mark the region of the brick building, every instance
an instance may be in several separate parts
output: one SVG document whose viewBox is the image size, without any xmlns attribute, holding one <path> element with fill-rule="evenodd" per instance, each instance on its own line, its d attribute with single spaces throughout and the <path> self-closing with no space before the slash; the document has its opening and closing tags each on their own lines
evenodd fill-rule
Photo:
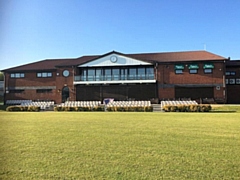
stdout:
<svg viewBox="0 0 240 180">
<path fill-rule="evenodd" d="M 5 77 L 5 100 L 21 99 L 42 100 L 54 100 L 57 104 L 69 100 L 96 100 L 101 101 L 105 98 L 113 98 L 117 100 L 150 100 L 154 103 L 164 99 L 171 99 L 190 98 L 199 101 L 210 99 L 218 103 L 223 103 L 227 101 L 227 94 L 226 90 L 234 91 L 234 85 L 230 88 L 226 88 L 225 78 L 226 64 L 230 66 L 227 58 L 205 51 L 196 51 L 156 53 L 125 54 L 113 51 L 103 55 L 83 56 L 79 58 L 71 59 L 58 59 L 44 60 L 24 65 L 3 70 Z"/>
<path fill-rule="evenodd" d="M 228 61 L 226 64 L 226 77 L 227 95 L 227 103 L 234 104 L 240 103 L 240 60 L 236 60 L 234 61 Z"/>
</svg>

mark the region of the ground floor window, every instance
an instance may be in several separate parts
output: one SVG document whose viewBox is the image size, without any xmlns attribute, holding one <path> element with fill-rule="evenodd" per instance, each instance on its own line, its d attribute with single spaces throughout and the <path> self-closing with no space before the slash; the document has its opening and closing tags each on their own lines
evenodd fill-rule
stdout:
<svg viewBox="0 0 240 180">
<path fill-rule="evenodd" d="M 52 89 L 37 89 L 36 92 L 39 93 L 51 93 L 52 91 Z"/>
<path fill-rule="evenodd" d="M 25 91 L 23 90 L 10 90 L 9 93 L 23 93 Z"/>
</svg>

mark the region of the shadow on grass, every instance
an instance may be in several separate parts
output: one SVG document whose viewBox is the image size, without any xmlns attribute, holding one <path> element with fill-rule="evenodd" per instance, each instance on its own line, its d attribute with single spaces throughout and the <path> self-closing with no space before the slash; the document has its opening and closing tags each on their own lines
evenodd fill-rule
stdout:
<svg viewBox="0 0 240 180">
<path fill-rule="evenodd" d="M 209 113 L 236 113 L 238 111 L 231 110 L 233 111 L 229 111 L 225 110 L 227 111 L 222 110 L 216 111 L 218 110 L 214 111 L 210 111 Z"/>
</svg>

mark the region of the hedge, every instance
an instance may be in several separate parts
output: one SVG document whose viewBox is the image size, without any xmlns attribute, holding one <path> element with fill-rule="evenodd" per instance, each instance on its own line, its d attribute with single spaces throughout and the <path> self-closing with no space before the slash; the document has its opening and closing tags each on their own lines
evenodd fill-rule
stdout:
<svg viewBox="0 0 240 180">
<path fill-rule="evenodd" d="M 177 106 L 164 106 L 163 109 L 165 112 L 208 112 L 212 110 L 210 109 L 212 109 L 210 105 L 179 105 Z"/>
<path fill-rule="evenodd" d="M 39 112 L 40 111 L 40 107 L 32 106 L 8 106 L 6 109 L 6 111 L 16 111 L 14 112 L 19 111 L 35 112 Z"/>
<path fill-rule="evenodd" d="M 153 110 L 154 109 L 150 106 L 144 107 L 120 107 L 114 106 L 116 107 L 107 107 L 107 111 L 112 112 L 152 112 Z"/>
<path fill-rule="evenodd" d="M 61 107 L 54 107 L 54 111 L 104 111 L 104 107 L 100 106 L 92 107 L 65 107 L 59 106 Z"/>
</svg>

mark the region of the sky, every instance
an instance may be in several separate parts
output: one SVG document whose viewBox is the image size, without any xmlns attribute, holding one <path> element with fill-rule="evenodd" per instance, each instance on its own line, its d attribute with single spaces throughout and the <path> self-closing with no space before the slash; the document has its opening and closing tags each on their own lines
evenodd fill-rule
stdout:
<svg viewBox="0 0 240 180">
<path fill-rule="evenodd" d="M 123 53 L 175 52 L 178 51 L 186 51 L 205 50 L 233 60 L 240 60 L 240 0 L 134 0 L 0 0 L 0 70 L 46 59 L 76 58 L 85 55 L 102 55 L 114 50 Z"/>
</svg>

